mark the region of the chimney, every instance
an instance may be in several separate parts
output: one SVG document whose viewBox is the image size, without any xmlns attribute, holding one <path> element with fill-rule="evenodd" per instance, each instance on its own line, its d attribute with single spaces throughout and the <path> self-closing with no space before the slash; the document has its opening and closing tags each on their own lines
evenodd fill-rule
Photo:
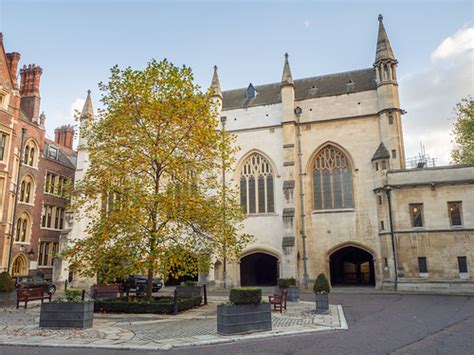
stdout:
<svg viewBox="0 0 474 355">
<path fill-rule="evenodd" d="M 38 122 L 39 111 L 41 98 L 39 92 L 40 80 L 42 72 L 42 68 L 33 64 L 23 67 L 20 71 L 21 81 L 20 85 L 20 89 L 21 101 L 20 106 L 25 115 L 34 122 Z"/>
<path fill-rule="evenodd" d="M 11 52 L 13 53 L 8 53 L 6 54 L 8 65 L 9 70 L 13 83 L 14 88 L 17 88 L 17 73 L 18 65 L 20 58 L 20 54 L 16 52 Z"/>
<path fill-rule="evenodd" d="M 74 136 L 74 128 L 70 125 L 66 125 L 55 129 L 55 143 L 62 146 L 72 149 L 73 142 Z"/>
</svg>

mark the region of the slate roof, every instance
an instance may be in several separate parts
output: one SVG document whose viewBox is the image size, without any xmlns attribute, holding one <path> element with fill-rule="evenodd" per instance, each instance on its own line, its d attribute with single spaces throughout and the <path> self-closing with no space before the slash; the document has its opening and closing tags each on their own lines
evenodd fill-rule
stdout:
<svg viewBox="0 0 474 355">
<path fill-rule="evenodd" d="M 45 140 L 44 155 L 49 160 L 57 161 L 62 164 L 74 169 L 76 168 L 77 160 L 77 154 L 74 150 L 66 148 L 48 139 Z M 55 147 L 58 151 L 57 159 L 49 158 L 49 146 Z"/>
<path fill-rule="evenodd" d="M 388 159 L 390 158 L 390 154 L 388 150 L 384 144 L 382 143 L 379 145 L 371 160 L 374 161 L 374 160 L 383 159 Z"/>
<path fill-rule="evenodd" d="M 294 80 L 295 90 L 295 99 L 300 100 L 358 92 L 376 90 L 377 86 L 375 79 L 375 69 L 371 68 L 358 70 Z M 223 110 L 228 110 L 281 103 L 281 82 L 256 86 L 257 95 L 253 98 L 246 98 L 247 87 L 223 92 Z"/>
</svg>

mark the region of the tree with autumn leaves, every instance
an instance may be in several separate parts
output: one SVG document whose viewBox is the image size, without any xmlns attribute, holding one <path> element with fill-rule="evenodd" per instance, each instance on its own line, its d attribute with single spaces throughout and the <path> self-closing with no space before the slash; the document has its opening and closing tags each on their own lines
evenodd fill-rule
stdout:
<svg viewBox="0 0 474 355">
<path fill-rule="evenodd" d="M 222 169 L 230 169 L 236 148 L 234 136 L 221 133 L 214 103 L 210 92 L 205 93 L 194 83 L 191 68 L 177 67 L 166 60 L 159 62 L 152 60 L 144 70 L 112 68 L 109 83 L 99 83 L 102 95 L 103 108 L 96 119 L 85 122 L 81 133 L 87 142 L 90 165 L 83 179 L 76 184 L 73 195 L 73 205 L 78 214 L 77 218 L 87 217 L 90 221 L 84 238 L 79 239 L 64 253 L 74 268 L 89 276 L 100 274 L 108 282 L 135 273 L 148 274 L 147 298 L 151 298 L 152 279 L 158 274 L 165 275 L 172 271 L 180 275 L 197 273 L 195 259 L 202 270 L 210 267 L 211 255 L 230 258 L 239 255 L 252 236 L 238 233 L 244 216 L 238 201 L 236 191 L 229 186 L 223 188 L 220 176 Z"/>
<path fill-rule="evenodd" d="M 471 96 L 464 98 L 456 105 L 454 111 L 455 119 L 452 132 L 454 137 L 454 147 L 452 150 L 451 155 L 453 163 L 458 164 L 474 164 L 474 100 Z"/>
</svg>

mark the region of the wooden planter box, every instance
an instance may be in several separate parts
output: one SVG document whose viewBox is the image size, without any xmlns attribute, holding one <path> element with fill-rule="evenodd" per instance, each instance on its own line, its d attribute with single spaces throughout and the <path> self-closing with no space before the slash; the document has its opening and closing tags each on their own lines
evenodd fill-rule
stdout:
<svg viewBox="0 0 474 355">
<path fill-rule="evenodd" d="M 296 286 L 291 286 L 286 290 L 288 290 L 287 297 L 287 301 L 294 302 L 295 302 L 299 301 L 300 297 L 300 289 Z M 279 294 L 281 293 L 281 289 L 277 286 L 275 289 L 275 294 Z"/>
<path fill-rule="evenodd" d="M 17 292 L 15 289 L 14 291 L 8 292 L 0 292 L 0 307 L 4 307 L 14 305 L 16 305 L 17 296 Z"/>
<path fill-rule="evenodd" d="M 327 313 L 329 309 L 329 305 L 328 294 L 315 294 L 316 312 L 320 314 Z"/>
<path fill-rule="evenodd" d="M 41 306 L 40 320 L 39 327 L 60 328 L 90 328 L 93 324 L 94 301 L 86 301 L 82 303 L 43 303 Z"/>
<path fill-rule="evenodd" d="M 178 298 L 188 298 L 199 297 L 201 294 L 201 287 L 199 286 L 177 286 L 176 289 Z"/>
<path fill-rule="evenodd" d="M 267 331 L 272 329 L 271 306 L 269 303 L 260 303 L 262 304 L 251 305 L 227 305 L 223 304 L 217 306 L 217 330 L 219 334 L 225 335 L 247 333 L 263 331 Z"/>
</svg>

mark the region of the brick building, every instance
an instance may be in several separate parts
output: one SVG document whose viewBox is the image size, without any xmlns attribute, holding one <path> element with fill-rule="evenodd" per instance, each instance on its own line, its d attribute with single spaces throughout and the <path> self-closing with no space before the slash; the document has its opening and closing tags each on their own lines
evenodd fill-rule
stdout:
<svg viewBox="0 0 474 355">
<path fill-rule="evenodd" d="M 64 126 L 56 130 L 55 142 L 45 139 L 45 127 L 46 115 L 40 113 L 40 83 L 42 68 L 34 64 L 25 65 L 19 70 L 20 83 L 17 82 L 17 70 L 20 57 L 19 53 L 5 53 L 2 34 L 0 34 L 0 210 L 1 225 L 0 232 L 0 265 L 2 270 L 8 270 L 14 275 L 35 274 L 40 271 L 48 278 L 52 278 L 53 255 L 57 250 L 60 231 L 64 218 L 64 209 L 68 202 L 63 194 L 64 186 L 70 182 L 74 174 L 75 156 L 72 146 L 74 131 L 71 126 Z"/>
</svg>

